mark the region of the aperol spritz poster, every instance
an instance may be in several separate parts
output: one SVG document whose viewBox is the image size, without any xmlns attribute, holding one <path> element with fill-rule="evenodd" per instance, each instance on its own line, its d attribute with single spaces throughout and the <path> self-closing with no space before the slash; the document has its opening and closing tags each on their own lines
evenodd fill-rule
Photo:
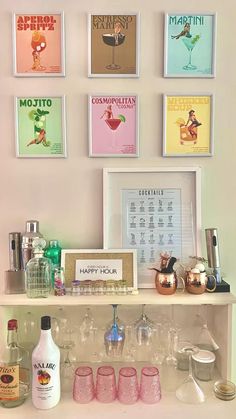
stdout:
<svg viewBox="0 0 236 419">
<path fill-rule="evenodd" d="M 216 16 L 212 14 L 192 14 L 190 15 L 182 13 L 184 14 L 166 14 L 165 29 L 165 77 L 214 77 L 215 71 L 215 36 Z"/>
<path fill-rule="evenodd" d="M 16 151 L 17 157 L 66 157 L 65 126 L 65 99 L 62 95 L 58 97 L 17 97 L 15 101 L 16 123 Z"/>
<path fill-rule="evenodd" d="M 213 134 L 213 128 L 212 124 L 213 118 L 213 99 L 212 95 L 180 96 L 172 96 L 166 95 L 164 98 L 164 131 L 163 156 L 211 156 L 213 152 L 213 146 L 212 142 Z"/>
<path fill-rule="evenodd" d="M 57 14 L 13 14 L 13 21 L 14 53 L 14 72 L 16 76 L 63 76 L 65 71 L 64 66 L 64 34 L 63 13 L 59 13 Z"/>
<path fill-rule="evenodd" d="M 138 98 L 136 95 L 128 96 L 121 96 L 119 95 L 109 96 L 94 95 L 89 97 L 89 155 L 92 157 L 138 157 Z"/>
<path fill-rule="evenodd" d="M 89 15 L 88 29 L 89 31 L 89 76 L 106 77 L 138 77 L 139 46 L 139 42 L 138 38 L 139 34 L 139 14 L 122 15 L 118 14 L 114 15 Z"/>
</svg>

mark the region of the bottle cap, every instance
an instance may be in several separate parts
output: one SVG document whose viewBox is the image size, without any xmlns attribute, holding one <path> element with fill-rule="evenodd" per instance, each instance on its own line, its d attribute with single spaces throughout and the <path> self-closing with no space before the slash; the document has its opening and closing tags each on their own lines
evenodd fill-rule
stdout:
<svg viewBox="0 0 236 419">
<path fill-rule="evenodd" d="M 12 319 L 8 321 L 8 330 L 17 330 L 17 321 L 16 319 Z"/>
<path fill-rule="evenodd" d="M 50 240 L 49 242 L 49 246 L 52 247 L 58 247 L 59 245 L 59 244 L 58 240 Z"/>
<path fill-rule="evenodd" d="M 37 233 L 39 230 L 39 222 L 36 220 L 29 220 L 27 221 L 26 222 L 26 231 L 28 232 L 32 232 Z"/>
<path fill-rule="evenodd" d="M 41 317 L 41 329 L 43 330 L 47 330 L 51 329 L 51 317 L 49 316 L 45 316 Z"/>
</svg>

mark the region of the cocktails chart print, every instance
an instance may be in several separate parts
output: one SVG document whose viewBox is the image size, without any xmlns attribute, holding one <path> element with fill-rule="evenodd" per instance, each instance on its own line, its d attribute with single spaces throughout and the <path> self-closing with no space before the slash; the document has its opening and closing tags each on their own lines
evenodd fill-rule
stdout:
<svg viewBox="0 0 236 419">
<path fill-rule="evenodd" d="M 65 96 L 51 97 L 15 97 L 15 104 L 16 126 L 16 157 L 46 157 L 55 158 L 66 157 L 65 119 Z"/>
<path fill-rule="evenodd" d="M 62 11 L 61 13 L 43 14 L 13 14 L 13 51 L 14 75 L 21 77 L 48 77 L 65 76 L 64 27 L 64 15 Z"/>
<path fill-rule="evenodd" d="M 107 95 L 91 95 L 89 99 L 89 157 L 138 157 L 138 97 L 135 95 L 126 96 L 118 95 L 105 96 Z"/>
<path fill-rule="evenodd" d="M 119 15 L 94 15 L 88 14 L 88 21 L 89 48 L 88 65 L 88 73 L 89 77 L 139 77 L 139 14 Z"/>
<path fill-rule="evenodd" d="M 164 77 L 180 77 L 184 78 L 193 77 L 203 77 L 201 78 L 215 77 L 215 43 L 216 21 L 216 14 L 192 14 L 190 15 L 184 13 L 180 14 L 165 14 L 165 48 L 164 71 Z"/>
</svg>

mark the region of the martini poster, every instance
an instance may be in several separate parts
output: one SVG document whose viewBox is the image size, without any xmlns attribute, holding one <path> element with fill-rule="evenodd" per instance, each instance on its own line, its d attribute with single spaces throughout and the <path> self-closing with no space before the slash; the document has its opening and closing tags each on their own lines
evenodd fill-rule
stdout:
<svg viewBox="0 0 236 419">
<path fill-rule="evenodd" d="M 138 98 L 136 95 L 128 96 L 98 96 L 89 96 L 89 155 L 92 157 L 138 157 Z"/>
<path fill-rule="evenodd" d="M 184 13 L 175 15 L 170 14 L 166 14 L 165 19 L 165 77 L 214 77 L 215 73 L 215 36 L 216 16 L 213 14 L 197 14 L 189 15 Z"/>
<path fill-rule="evenodd" d="M 89 76 L 94 77 L 137 77 L 139 72 L 138 68 L 139 56 L 138 58 L 139 36 L 139 14 L 121 15 L 109 15 L 89 15 L 88 29 L 89 31 Z"/>
<path fill-rule="evenodd" d="M 64 51 L 64 30 L 63 13 L 59 13 L 57 14 L 36 14 L 32 15 L 28 14 L 14 14 L 13 19 L 14 58 L 14 74 L 17 76 L 33 77 L 32 76 L 65 76 Z"/>
<path fill-rule="evenodd" d="M 16 123 L 16 151 L 17 157 L 66 157 L 65 128 L 65 99 L 62 95 L 58 97 L 17 97 L 15 101 Z"/>
</svg>

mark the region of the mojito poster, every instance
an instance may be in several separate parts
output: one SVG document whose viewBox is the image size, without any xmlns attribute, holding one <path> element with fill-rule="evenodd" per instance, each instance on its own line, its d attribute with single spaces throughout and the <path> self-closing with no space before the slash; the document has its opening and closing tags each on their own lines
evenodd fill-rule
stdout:
<svg viewBox="0 0 236 419">
<path fill-rule="evenodd" d="M 136 157 L 138 152 L 138 131 L 137 122 L 138 100 L 137 96 L 92 96 L 89 98 L 90 118 L 90 125 L 89 129 L 90 133 L 90 156 L 120 156 Z"/>
<path fill-rule="evenodd" d="M 210 156 L 212 151 L 212 95 L 198 96 L 165 96 L 164 99 L 164 155 L 169 156 L 201 156 Z"/>
<path fill-rule="evenodd" d="M 165 72 L 167 77 L 214 77 L 214 49 L 215 19 L 215 15 L 185 15 L 179 14 L 177 15 L 166 15 L 166 58 L 165 62 L 166 66 Z"/>
<path fill-rule="evenodd" d="M 32 15 L 28 14 L 15 14 L 13 19 L 14 41 L 14 49 L 15 75 L 24 76 L 36 76 L 53 75 L 57 76 L 64 75 L 64 54 L 63 21 L 63 14 L 39 14 Z"/>
<path fill-rule="evenodd" d="M 64 109 L 64 97 L 16 97 L 16 120 L 17 126 L 16 133 L 17 153 L 18 157 L 65 157 L 65 142 Z"/>
<path fill-rule="evenodd" d="M 137 76 L 138 71 L 137 66 L 137 43 L 138 19 L 137 15 L 90 15 L 89 18 L 90 41 L 91 55 L 90 60 L 91 62 L 90 75 L 104 75 L 111 76 L 124 75 Z"/>
</svg>

